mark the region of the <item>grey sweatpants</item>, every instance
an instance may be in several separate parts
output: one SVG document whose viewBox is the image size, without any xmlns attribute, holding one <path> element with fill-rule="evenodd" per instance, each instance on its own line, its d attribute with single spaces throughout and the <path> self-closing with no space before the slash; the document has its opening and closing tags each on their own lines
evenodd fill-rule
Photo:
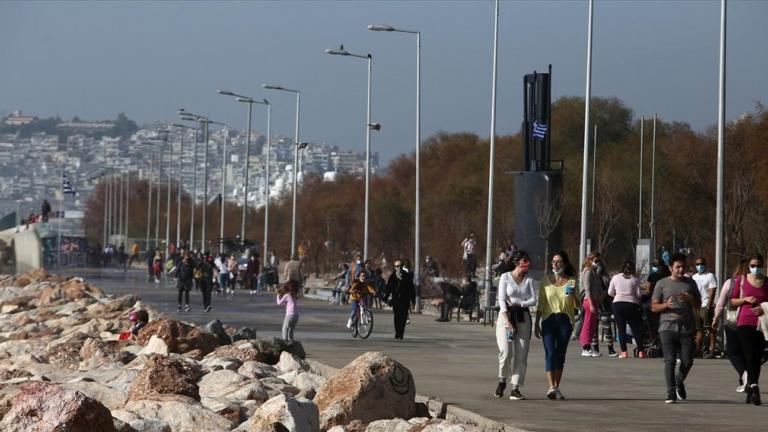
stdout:
<svg viewBox="0 0 768 432">
<path fill-rule="evenodd" d="M 284 321 L 282 329 L 282 338 L 287 341 L 293 341 L 294 337 L 294 332 L 296 325 L 298 321 L 298 315 L 286 315 Z"/>
</svg>

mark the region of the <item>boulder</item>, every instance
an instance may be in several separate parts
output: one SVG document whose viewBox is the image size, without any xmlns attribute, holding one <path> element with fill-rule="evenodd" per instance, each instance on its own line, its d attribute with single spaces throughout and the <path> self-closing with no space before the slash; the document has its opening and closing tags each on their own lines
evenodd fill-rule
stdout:
<svg viewBox="0 0 768 432">
<path fill-rule="evenodd" d="M 92 338 L 88 338 L 84 342 L 80 350 L 79 354 L 83 361 L 86 365 L 81 364 L 81 368 L 87 369 L 91 369 L 110 362 L 118 362 L 119 354 L 122 348 L 128 344 L 124 341 L 104 341 L 100 339 Z"/>
<path fill-rule="evenodd" d="M 166 356 L 170 353 L 167 345 L 164 340 L 156 335 L 152 335 L 146 345 L 139 354 L 150 356 L 154 354 L 158 354 Z"/>
<path fill-rule="evenodd" d="M 249 378 L 256 378 L 258 379 L 274 375 L 278 372 L 274 366 L 263 363 L 256 361 L 250 361 L 245 361 L 242 365 L 238 370 L 238 373 Z"/>
<path fill-rule="evenodd" d="M 264 385 L 257 381 L 253 381 L 225 395 L 226 398 L 232 401 L 246 401 L 250 400 L 254 401 L 263 402 L 270 398 Z"/>
<path fill-rule="evenodd" d="M 12 400 L 11 407 L 0 423 L 0 430 L 7 432 L 47 431 L 88 432 L 114 432 L 115 428 L 110 411 L 98 401 L 90 398 L 79 392 L 64 389 L 56 385 L 40 382 L 34 382 L 25 386 Z"/>
<path fill-rule="evenodd" d="M 278 371 L 282 373 L 286 373 L 290 372 L 303 370 L 304 371 L 309 370 L 309 365 L 302 359 L 286 351 L 281 352 L 279 360 L 276 366 Z"/>
<path fill-rule="evenodd" d="M 294 371 L 278 376 L 281 378 L 287 383 L 303 392 L 306 391 L 313 390 L 315 395 L 328 380 L 322 376 L 310 372 L 302 371 Z M 310 398 L 314 400 L 314 397 Z"/>
<path fill-rule="evenodd" d="M 402 418 L 409 419 L 415 415 L 415 384 L 410 371 L 398 362 L 379 352 L 368 352 L 358 357 L 342 369 L 320 389 L 314 399 L 321 413 L 321 427 L 327 429 L 334 426 L 347 424 L 356 419 L 366 423 L 383 419 Z"/>
<path fill-rule="evenodd" d="M 294 432 L 319 432 L 319 426 L 318 407 L 311 401 L 303 398 L 299 399 L 284 395 L 279 395 L 268 400 L 259 407 L 249 421 L 250 423 L 248 430 L 253 432 L 272 431 L 282 430 Z"/>
<path fill-rule="evenodd" d="M 211 321 L 205 325 L 204 330 L 214 335 L 218 338 L 218 344 L 221 346 L 228 345 L 232 343 L 231 337 L 227 334 L 223 325 L 220 320 L 216 319 Z"/>
<path fill-rule="evenodd" d="M 201 401 L 202 406 L 215 413 L 224 417 L 237 424 L 241 423 L 245 418 L 241 419 L 241 415 L 240 404 L 237 403 L 225 398 L 207 398 L 203 397 Z"/>
<path fill-rule="evenodd" d="M 81 392 L 87 396 L 100 402 L 105 405 L 108 409 L 112 410 L 122 408 L 126 401 L 126 396 L 125 392 L 108 386 L 102 383 L 88 379 L 78 378 L 63 384 L 64 388 Z"/>
<path fill-rule="evenodd" d="M 152 422 L 156 424 L 164 424 L 168 426 L 170 431 L 219 432 L 231 430 L 236 423 L 207 409 L 197 402 L 188 398 L 178 397 L 178 399 L 161 401 L 147 400 L 137 400 L 128 402 L 124 408 L 113 412 L 113 416 L 129 424 L 139 431 L 149 430 L 140 426 L 140 422 Z"/>
<path fill-rule="evenodd" d="M 163 340 L 171 353 L 185 353 L 192 350 L 199 349 L 204 355 L 213 351 L 218 345 L 218 341 L 216 336 L 200 329 L 179 321 L 164 318 L 150 322 L 138 332 L 138 343 L 145 346 L 154 334 Z"/>
<path fill-rule="evenodd" d="M 199 396 L 212 398 L 221 397 L 237 390 L 248 382 L 247 378 L 231 370 L 222 369 L 205 375 L 199 382 Z"/>
<path fill-rule="evenodd" d="M 163 395 L 169 394 L 186 396 L 196 400 L 200 400 L 200 394 L 197 382 L 202 375 L 201 368 L 195 364 L 176 358 L 158 355 L 153 355 L 144 365 L 141 371 L 131 383 L 128 393 L 128 401 L 151 399 L 162 399 Z"/>
<path fill-rule="evenodd" d="M 201 365 L 209 371 L 212 371 L 224 369 L 236 371 L 241 367 L 243 363 L 241 360 L 234 358 L 222 358 L 209 356 L 205 358 L 201 361 Z"/>
<path fill-rule="evenodd" d="M 266 363 L 268 356 L 260 351 L 256 341 L 240 341 L 228 346 L 219 347 L 205 357 L 225 358 L 230 359 L 237 359 L 245 363 L 250 361 L 254 361 L 262 363 Z"/>
<path fill-rule="evenodd" d="M 46 349 L 46 357 L 49 363 L 56 365 L 75 369 L 81 360 L 80 351 L 84 343 L 89 337 L 86 333 L 77 332 L 51 342 Z"/>
<path fill-rule="evenodd" d="M 231 339 L 233 343 L 242 340 L 257 339 L 257 334 L 256 330 L 250 327 L 241 327 L 232 335 Z"/>
<path fill-rule="evenodd" d="M 386 420 L 379 420 L 369 423 L 364 432 L 408 432 L 414 425 L 405 420 L 401 419 L 388 419 Z"/>
<path fill-rule="evenodd" d="M 458 424 L 442 421 L 440 422 L 431 422 L 422 428 L 420 432 L 482 432 L 481 428 L 474 426 L 462 424 Z"/>
</svg>

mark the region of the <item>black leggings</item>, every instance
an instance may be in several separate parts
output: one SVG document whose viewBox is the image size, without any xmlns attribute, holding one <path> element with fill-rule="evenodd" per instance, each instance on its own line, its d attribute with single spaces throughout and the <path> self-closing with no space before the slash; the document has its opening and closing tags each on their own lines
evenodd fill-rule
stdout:
<svg viewBox="0 0 768 432">
<path fill-rule="evenodd" d="M 729 360 L 739 376 L 739 382 L 742 382 L 742 376 L 746 369 L 746 363 L 742 351 L 738 333 L 737 331 L 726 326 L 725 328 L 726 350 Z"/>
<path fill-rule="evenodd" d="M 747 385 L 758 384 L 760 375 L 762 356 L 765 344 L 765 340 L 762 332 L 755 327 L 746 325 L 748 326 L 739 326 L 737 329 L 738 336 L 745 362 L 747 374 Z"/>
<path fill-rule="evenodd" d="M 182 297 L 184 294 L 185 305 L 189 305 L 189 297 L 191 285 L 191 283 L 187 283 L 179 282 L 178 287 L 178 304 L 181 305 L 182 303 Z"/>
<path fill-rule="evenodd" d="M 637 347 L 642 349 L 644 342 L 644 336 L 642 324 L 642 314 L 639 304 L 628 302 L 613 302 L 612 307 L 617 328 L 622 353 L 627 351 L 627 340 L 626 327 L 628 323 L 633 334 Z"/>
</svg>

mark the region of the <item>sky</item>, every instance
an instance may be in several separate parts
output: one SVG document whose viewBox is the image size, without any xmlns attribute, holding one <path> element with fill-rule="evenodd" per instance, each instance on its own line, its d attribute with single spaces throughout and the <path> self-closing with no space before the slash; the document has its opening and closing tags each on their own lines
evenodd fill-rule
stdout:
<svg viewBox="0 0 768 432">
<path fill-rule="evenodd" d="M 246 125 L 246 106 L 215 92 L 225 89 L 267 100 L 273 104 L 272 132 L 291 137 L 294 129 L 295 99 L 292 94 L 261 89 L 263 82 L 301 90 L 301 140 L 335 145 L 348 150 L 364 150 L 367 76 L 364 59 L 326 55 L 323 50 L 343 44 L 349 52 L 373 55 L 372 92 L 372 119 L 383 127 L 372 135 L 372 146 L 384 162 L 415 148 L 416 38 L 410 34 L 367 31 L 367 24 L 385 24 L 422 33 L 422 139 L 438 131 L 471 132 L 488 138 L 490 127 L 494 3 L 490 1 L 314 1 L 188 2 L 0 1 L 0 115 L 19 109 L 31 115 L 95 120 L 112 119 L 121 111 L 141 124 L 176 120 L 176 111 L 182 107 L 243 130 Z M 662 119 L 687 122 L 698 131 L 717 123 L 720 1 L 595 1 L 592 88 L 593 96 L 619 96 L 638 116 L 658 114 Z M 517 133 L 522 117 L 522 75 L 553 65 L 553 97 L 585 95 L 588 2 L 574 1 L 502 1 L 499 34 L 498 134 Z M 768 104 L 768 1 L 728 1 L 726 118 L 732 120 L 753 109 L 757 100 Z M 253 129 L 266 131 L 266 110 L 255 104 Z"/>
</svg>

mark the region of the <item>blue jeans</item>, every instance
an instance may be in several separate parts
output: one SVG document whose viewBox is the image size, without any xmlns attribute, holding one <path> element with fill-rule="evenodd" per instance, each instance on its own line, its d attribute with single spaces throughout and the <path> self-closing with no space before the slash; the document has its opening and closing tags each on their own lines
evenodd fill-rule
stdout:
<svg viewBox="0 0 768 432">
<path fill-rule="evenodd" d="M 357 314 L 358 307 L 360 300 L 352 300 L 351 303 L 351 310 L 350 314 L 349 319 L 354 321 Z"/>
<path fill-rule="evenodd" d="M 545 371 L 550 372 L 558 371 L 563 369 L 569 340 L 572 332 L 572 325 L 567 314 L 558 313 L 551 315 L 541 323 L 541 334 L 544 345 L 545 353 Z"/>
<path fill-rule="evenodd" d="M 229 273 L 220 273 L 219 276 L 219 281 L 220 289 L 224 292 L 227 288 L 228 283 L 229 279 Z"/>
</svg>

